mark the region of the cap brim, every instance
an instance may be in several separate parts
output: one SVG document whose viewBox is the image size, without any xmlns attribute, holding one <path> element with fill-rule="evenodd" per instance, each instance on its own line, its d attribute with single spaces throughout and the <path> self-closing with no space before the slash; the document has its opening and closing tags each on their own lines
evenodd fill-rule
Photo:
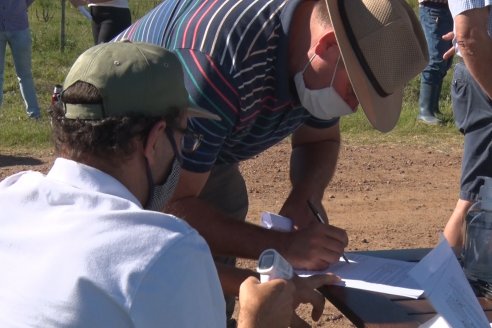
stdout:
<svg viewBox="0 0 492 328">
<path fill-rule="evenodd" d="M 188 107 L 187 110 L 187 116 L 189 117 L 202 118 L 220 121 L 221 117 L 215 114 L 209 112 L 203 109 L 194 107 Z"/>
<path fill-rule="evenodd" d="M 399 118 L 402 106 L 403 92 L 403 88 L 397 90 L 391 94 L 385 97 L 380 96 L 374 88 L 364 71 L 353 50 L 345 30 L 339 11 L 338 0 L 326 0 L 329 14 L 343 61 L 354 91 L 365 114 L 373 127 L 382 132 L 388 132 L 394 128 Z"/>
</svg>

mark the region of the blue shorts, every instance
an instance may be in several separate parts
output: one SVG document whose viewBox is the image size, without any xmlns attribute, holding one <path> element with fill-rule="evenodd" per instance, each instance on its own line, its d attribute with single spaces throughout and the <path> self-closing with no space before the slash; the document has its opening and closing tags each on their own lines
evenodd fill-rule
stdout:
<svg viewBox="0 0 492 328">
<path fill-rule="evenodd" d="M 463 63 L 458 63 L 455 67 L 451 90 L 453 110 L 456 125 L 464 136 L 464 143 L 461 174 L 460 189 L 460 199 L 464 200 L 473 201 L 477 200 L 479 189 L 482 183 L 477 177 L 482 176 L 492 177 L 492 102 L 475 81 Z"/>
</svg>

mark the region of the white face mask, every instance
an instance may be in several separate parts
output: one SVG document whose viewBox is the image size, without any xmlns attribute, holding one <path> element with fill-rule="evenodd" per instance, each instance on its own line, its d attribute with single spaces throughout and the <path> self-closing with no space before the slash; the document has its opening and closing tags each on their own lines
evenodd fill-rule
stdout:
<svg viewBox="0 0 492 328">
<path fill-rule="evenodd" d="M 336 71 L 341 57 L 339 55 L 330 86 L 322 89 L 312 90 L 308 89 L 305 85 L 303 75 L 308 66 L 317 54 L 314 54 L 301 72 L 299 72 L 295 75 L 294 80 L 296 87 L 302 106 L 305 108 L 316 118 L 326 120 L 350 114 L 354 112 L 350 106 L 344 101 L 332 86 L 334 81 Z"/>
</svg>

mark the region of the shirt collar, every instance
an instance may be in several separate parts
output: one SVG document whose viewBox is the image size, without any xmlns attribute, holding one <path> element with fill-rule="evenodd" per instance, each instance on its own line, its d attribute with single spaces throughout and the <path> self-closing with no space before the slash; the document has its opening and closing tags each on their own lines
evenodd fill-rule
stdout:
<svg viewBox="0 0 492 328">
<path fill-rule="evenodd" d="M 142 207 L 139 200 L 119 181 L 110 175 L 93 167 L 71 160 L 63 158 L 57 158 L 47 176 L 49 178 L 62 182 L 75 188 L 108 194 L 125 199 L 136 204 L 140 207 Z"/>
</svg>

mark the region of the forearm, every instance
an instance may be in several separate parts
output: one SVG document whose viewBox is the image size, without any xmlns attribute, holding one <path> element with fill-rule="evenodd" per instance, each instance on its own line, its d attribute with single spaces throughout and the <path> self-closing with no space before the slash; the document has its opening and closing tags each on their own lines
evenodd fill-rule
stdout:
<svg viewBox="0 0 492 328">
<path fill-rule="evenodd" d="M 207 242 L 211 250 L 214 255 L 231 255 L 246 258 L 257 259 L 263 250 L 269 248 L 274 248 L 280 251 L 286 249 L 289 242 L 289 233 L 268 230 L 258 226 L 245 222 L 236 221 L 231 218 L 227 218 L 223 213 L 214 208 L 204 201 L 195 197 L 187 197 L 175 200 L 170 203 L 166 211 L 175 215 L 185 220 L 201 234 Z"/>
<path fill-rule="evenodd" d="M 460 254 L 463 244 L 463 233 L 465 218 L 468 211 L 472 204 L 472 202 L 459 199 L 457 203 L 455 208 L 446 225 L 443 233 L 445 237 L 450 245 L 454 250 L 456 254 Z"/>
<path fill-rule="evenodd" d="M 340 144 L 338 141 L 326 141 L 310 144 L 294 148 L 292 152 L 290 166 L 290 177 L 292 185 L 292 193 L 299 195 L 303 195 L 304 200 L 310 199 L 321 200 L 325 190 L 334 173 L 338 156 Z"/>
<path fill-rule="evenodd" d="M 250 276 L 254 276 L 259 279 L 259 274 L 251 270 L 238 268 L 219 263 L 216 263 L 217 269 L 223 292 L 227 295 L 234 296 L 239 296 L 239 289 L 241 284 Z"/>
<path fill-rule="evenodd" d="M 332 135 L 324 140 L 313 142 L 298 142 L 299 140 L 293 138 L 293 148 L 291 156 L 290 171 L 290 177 L 292 185 L 292 189 L 279 214 L 292 218 L 298 227 L 304 227 L 315 219 L 306 204 L 309 199 L 315 206 L 322 216 L 326 219 L 326 214 L 321 202 L 326 188 L 333 175 L 335 170 L 339 152 L 340 143 L 338 127 L 335 127 L 334 131 L 330 131 Z"/>
<path fill-rule="evenodd" d="M 475 9 L 467 11 L 455 17 L 456 40 L 461 54 L 466 66 L 474 78 L 488 95 L 492 99 L 492 65 L 490 64 L 492 59 L 492 40 L 487 32 L 487 27 L 489 15 L 489 10 L 487 6 L 486 8 Z"/>
</svg>

